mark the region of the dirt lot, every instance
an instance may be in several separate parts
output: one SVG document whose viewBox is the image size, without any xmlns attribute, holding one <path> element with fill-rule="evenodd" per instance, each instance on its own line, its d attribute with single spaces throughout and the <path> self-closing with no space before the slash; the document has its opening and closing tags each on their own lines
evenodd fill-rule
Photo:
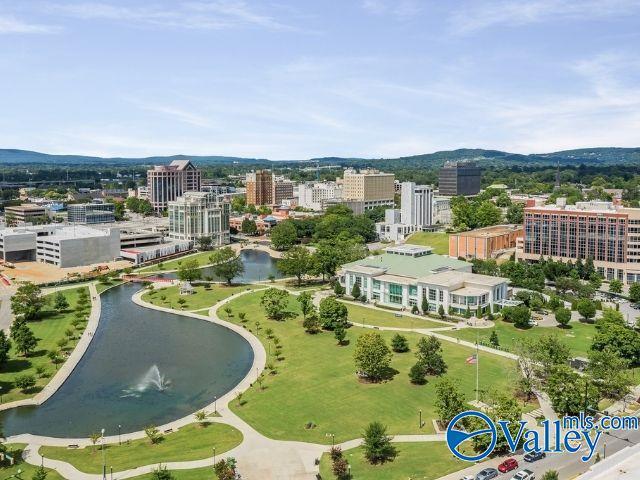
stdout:
<svg viewBox="0 0 640 480">
<path fill-rule="evenodd" d="M 8 268 L 4 266 L 0 266 L 0 272 L 13 282 L 22 281 L 30 281 L 36 283 L 47 283 L 62 280 L 67 278 L 69 274 L 76 273 L 85 273 L 90 272 L 97 266 L 108 266 L 110 270 L 128 267 L 132 264 L 125 260 L 119 261 L 72 268 L 60 268 L 49 264 L 37 262 L 21 262 L 15 263 L 15 268 Z M 103 273 L 107 272 L 109 270 L 104 270 Z"/>
</svg>

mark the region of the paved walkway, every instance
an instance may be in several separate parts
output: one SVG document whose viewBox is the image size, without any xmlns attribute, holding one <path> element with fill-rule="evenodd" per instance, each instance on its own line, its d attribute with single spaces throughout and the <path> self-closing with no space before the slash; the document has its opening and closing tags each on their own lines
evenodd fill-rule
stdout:
<svg viewBox="0 0 640 480">
<path fill-rule="evenodd" d="M 72 352 L 63 365 L 45 387 L 32 398 L 18 400 L 0 405 L 0 411 L 6 410 L 20 406 L 35 405 L 39 405 L 43 403 L 59 389 L 73 371 L 83 356 L 87 349 L 93 338 L 93 334 L 96 330 L 98 326 L 101 312 L 101 306 L 100 297 L 97 292 L 95 285 L 91 283 L 87 285 L 89 289 L 91 304 L 91 311 L 87 325 L 80 339 Z M 79 288 L 78 285 L 49 289 L 44 292 L 46 293 L 72 288 Z M 9 441 L 15 437 L 9 437 Z"/>
</svg>

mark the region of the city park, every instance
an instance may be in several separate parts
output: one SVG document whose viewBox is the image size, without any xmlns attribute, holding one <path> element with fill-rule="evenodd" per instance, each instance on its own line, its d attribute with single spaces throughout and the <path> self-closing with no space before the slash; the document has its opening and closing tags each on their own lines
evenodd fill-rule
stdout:
<svg viewBox="0 0 640 480">
<path fill-rule="evenodd" d="M 602 408 L 620 403 L 634 383 L 632 377 L 638 356 L 637 342 L 614 308 L 597 305 L 572 312 L 559 298 L 530 293 L 522 296 L 526 307 L 480 320 L 441 314 L 424 315 L 422 311 L 396 312 L 359 302 L 357 292 L 345 292 L 317 278 L 278 279 L 272 274 L 259 280 L 243 278 L 243 263 L 233 250 L 219 249 L 215 255 L 203 252 L 149 268 L 139 273 L 153 275 L 161 272 L 168 277 L 147 285 L 136 296 L 141 306 L 227 326 L 254 341 L 254 363 L 236 389 L 178 421 L 174 429 L 150 424 L 140 431 L 106 437 L 100 430 L 89 431 L 72 445 L 67 439 L 18 435 L 3 445 L 11 458 L 25 460 L 2 471 L 15 476 L 19 469 L 23 478 L 100 478 L 107 470 L 117 478 L 213 478 L 213 464 L 218 478 L 227 478 L 238 469 L 241 474 L 254 444 L 263 445 L 268 454 L 254 460 L 272 463 L 273 473 L 289 461 L 278 456 L 296 447 L 314 463 L 307 470 L 318 468 L 323 478 L 396 478 L 400 474 L 412 478 L 438 478 L 469 466 L 451 456 L 444 443 L 443 428 L 455 414 L 472 406 L 518 419 L 526 418 L 534 427 L 544 406 L 539 403 L 543 383 L 550 386 L 545 392 L 549 408 L 560 415 L 573 412 L 587 400 Z M 102 279 L 99 283 L 42 291 L 34 285 L 23 285 L 12 298 L 18 333 L 0 339 L 3 406 L 43 403 L 48 382 L 54 382 L 77 343 L 86 337 L 96 300 L 90 292 L 92 288 L 99 297 L 121 285 L 118 279 Z M 566 365 L 570 358 L 588 356 L 594 366 L 586 375 L 603 381 L 588 386 L 586 400 L 582 394 L 585 380 Z M 532 326 L 530 311 L 555 311 L 556 323 Z M 210 265 L 219 281 L 203 278 L 202 268 Z M 576 389 L 551 389 L 560 383 L 574 385 Z M 569 318 L 558 310 L 569 310 Z"/>
</svg>

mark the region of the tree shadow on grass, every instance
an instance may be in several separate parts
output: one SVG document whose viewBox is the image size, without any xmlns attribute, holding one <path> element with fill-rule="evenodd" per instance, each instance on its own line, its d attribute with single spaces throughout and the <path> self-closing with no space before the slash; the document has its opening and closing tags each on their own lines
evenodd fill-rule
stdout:
<svg viewBox="0 0 640 480">
<path fill-rule="evenodd" d="M 23 358 L 15 358 L 8 360 L 2 370 L 3 373 L 15 373 L 23 371 L 31 367 L 32 366 L 31 362 L 27 359 Z"/>
</svg>

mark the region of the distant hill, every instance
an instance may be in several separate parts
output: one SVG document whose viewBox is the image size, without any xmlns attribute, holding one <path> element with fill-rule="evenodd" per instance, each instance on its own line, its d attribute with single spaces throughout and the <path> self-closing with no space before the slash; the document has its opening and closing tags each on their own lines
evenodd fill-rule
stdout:
<svg viewBox="0 0 640 480">
<path fill-rule="evenodd" d="M 475 149 L 461 149 L 395 158 L 360 158 L 326 157 L 301 160 L 276 160 L 221 156 L 200 156 L 180 155 L 137 158 L 113 157 L 109 158 L 78 155 L 56 155 L 16 149 L 0 149 L 0 164 L 32 164 L 77 165 L 87 164 L 96 165 L 143 165 L 166 164 L 177 159 L 190 159 L 200 166 L 237 164 L 257 166 L 290 165 L 302 163 L 349 166 L 358 166 L 399 167 L 398 163 L 403 167 L 435 167 L 452 160 L 474 160 L 481 164 L 494 165 L 530 165 L 535 164 L 544 165 L 560 163 L 565 165 L 572 164 L 640 164 L 640 148 L 625 148 L 603 147 L 597 148 L 569 150 L 557 152 L 524 155 L 495 150 Z"/>
</svg>

